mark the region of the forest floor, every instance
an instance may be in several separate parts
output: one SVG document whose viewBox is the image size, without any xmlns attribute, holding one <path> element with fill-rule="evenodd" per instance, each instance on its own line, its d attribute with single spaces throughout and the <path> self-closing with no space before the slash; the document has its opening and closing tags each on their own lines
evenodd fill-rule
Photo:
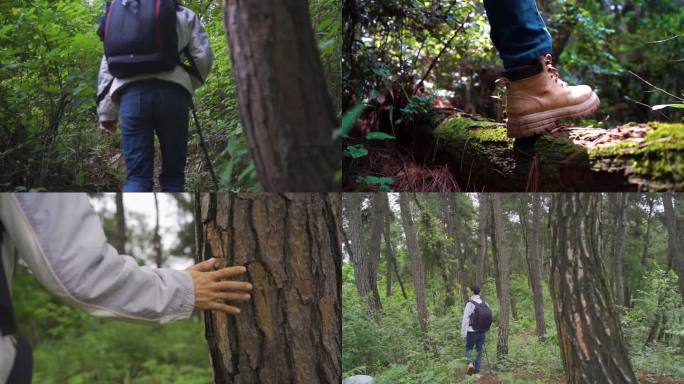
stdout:
<svg viewBox="0 0 684 384">
<path fill-rule="evenodd" d="M 563 374 L 554 374 L 539 372 L 528 372 L 514 371 L 503 374 L 495 373 L 482 373 L 479 378 L 472 377 L 466 375 L 466 367 L 458 369 L 454 372 L 454 383 L 461 383 L 484 384 L 504 384 L 513 382 L 518 383 L 535 383 L 558 384 L 563 384 L 565 381 Z M 642 384 L 682 384 L 684 381 L 670 378 L 662 375 L 654 374 L 650 374 L 643 370 L 639 371 L 639 382 Z"/>
</svg>

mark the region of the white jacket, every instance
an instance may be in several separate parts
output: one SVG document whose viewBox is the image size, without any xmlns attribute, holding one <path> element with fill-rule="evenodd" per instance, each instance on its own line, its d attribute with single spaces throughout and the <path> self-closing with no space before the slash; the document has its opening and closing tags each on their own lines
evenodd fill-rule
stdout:
<svg viewBox="0 0 684 384">
<path fill-rule="evenodd" d="M 114 78 L 109 71 L 108 65 L 105 57 L 103 55 L 98 80 L 98 95 L 103 94 L 110 83 L 112 84 L 105 97 L 98 105 L 97 110 L 100 122 L 117 120 L 118 114 L 119 94 L 117 93 L 124 85 L 141 80 L 156 79 L 174 82 L 182 86 L 191 94 L 204 83 L 190 74 L 178 64 L 173 71 L 151 74 L 146 74 L 123 79 Z M 208 36 L 199 18 L 196 14 L 187 8 L 179 6 L 177 10 L 177 24 L 178 48 L 179 52 L 187 47 L 203 80 L 206 80 L 212 66 L 214 58 L 209 42 Z"/>
<path fill-rule="evenodd" d="M 467 336 L 467 332 L 475 332 L 475 331 L 470 324 L 470 317 L 475 309 L 475 305 L 469 301 L 464 308 L 464 312 L 462 322 L 461 331 L 461 335 L 464 339 Z M 473 295 L 469 299 L 479 304 L 483 302 L 479 295 Z"/>
<path fill-rule="evenodd" d="M 0 198 L 0 219 L 5 230 L 2 243 L 2 261 L 10 283 L 17 256 L 22 259 L 43 287 L 64 301 L 95 316 L 115 318 L 137 322 L 160 324 L 191 317 L 194 305 L 194 286 L 190 274 L 185 271 L 140 267 L 132 257 L 118 254 L 115 248 L 108 244 L 99 218 L 91 206 L 85 194 L 35 193 L 1 193 Z M 15 349 L 10 337 L 0 337 L 0 383 L 5 383 L 14 361 Z"/>
</svg>

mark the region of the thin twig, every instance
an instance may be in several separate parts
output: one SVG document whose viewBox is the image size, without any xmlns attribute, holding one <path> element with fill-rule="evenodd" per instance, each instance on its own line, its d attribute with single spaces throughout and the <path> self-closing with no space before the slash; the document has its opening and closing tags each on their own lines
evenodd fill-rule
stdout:
<svg viewBox="0 0 684 384">
<path fill-rule="evenodd" d="M 653 88 L 674 98 L 680 101 L 684 101 L 684 99 L 683 99 L 668 92 L 663 89 L 656 86 L 652 84 L 635 73 L 630 70 L 628 72 L 642 81 Z"/>
<path fill-rule="evenodd" d="M 455 32 L 451 38 L 446 42 L 441 50 L 438 54 L 432 61 L 430 65 L 425 73 L 422 77 L 418 84 L 416 85 L 414 89 L 420 89 L 420 88 L 435 65 L 441 56 L 446 50 L 455 37 L 462 31 L 465 25 L 470 19 L 471 13 L 468 14 L 459 27 Z"/>
</svg>

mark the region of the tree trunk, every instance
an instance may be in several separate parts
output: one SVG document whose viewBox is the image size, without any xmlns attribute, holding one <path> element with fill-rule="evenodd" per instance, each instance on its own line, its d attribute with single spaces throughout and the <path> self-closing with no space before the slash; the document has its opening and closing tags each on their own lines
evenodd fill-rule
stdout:
<svg viewBox="0 0 684 384">
<path fill-rule="evenodd" d="M 401 217 L 406 239 L 406 243 L 411 266 L 413 280 L 415 291 L 419 325 L 424 342 L 427 336 L 427 329 L 428 311 L 426 301 L 425 272 L 419 250 L 416 233 L 411 213 L 409 196 L 406 192 L 399 195 L 399 202 L 401 213 Z"/>
<path fill-rule="evenodd" d="M 461 300 L 466 301 L 468 300 L 466 288 L 467 284 L 465 280 L 464 254 L 462 251 L 456 221 L 456 205 L 454 200 L 455 196 L 446 193 L 442 195 L 443 209 L 442 208 L 443 220 L 446 224 L 446 230 L 450 246 L 449 251 L 451 254 L 458 255 L 459 264 L 458 269 L 458 281 L 461 288 Z M 455 280 L 455 272 L 450 268 L 446 271 L 447 275 L 447 280 L 445 296 L 445 308 L 451 308 L 455 302 L 454 296 Z"/>
<path fill-rule="evenodd" d="M 649 208 L 647 220 L 646 230 L 644 240 L 644 248 L 642 254 L 641 263 L 645 268 L 648 257 L 650 245 L 650 237 L 652 224 L 652 220 L 654 207 L 654 199 L 649 195 L 645 195 L 647 200 L 647 204 Z"/>
<path fill-rule="evenodd" d="M 377 281 L 372 277 L 373 273 L 373 266 L 378 264 L 374 263 L 368 249 L 364 235 L 364 228 L 362 218 L 362 204 L 366 195 L 359 193 L 345 194 L 345 204 L 347 215 L 349 222 L 348 230 L 351 243 L 351 259 L 354 270 L 354 278 L 358 294 L 367 313 L 368 319 L 379 319 L 380 311 L 380 307 L 379 296 L 376 296 L 377 290 Z M 374 274 L 377 276 L 377 269 Z"/>
<path fill-rule="evenodd" d="M 126 254 L 126 235 L 125 212 L 123 198 L 123 192 L 117 192 L 115 197 L 116 209 L 116 213 L 115 217 L 116 223 L 116 237 L 115 237 L 112 245 L 116 248 L 119 254 Z"/>
<path fill-rule="evenodd" d="M 369 298 L 369 306 L 375 318 L 379 319 L 381 315 L 381 304 L 377 281 L 381 246 L 382 235 L 384 224 L 385 210 L 388 204 L 388 198 L 386 193 L 375 193 L 371 195 L 371 229 L 368 260 L 368 272 L 366 276 L 368 280 L 367 284 L 371 290 L 371 295 Z"/>
<path fill-rule="evenodd" d="M 668 234 L 668 267 L 674 269 L 678 276 L 679 290 L 684 301 L 684 249 L 682 249 L 680 237 L 681 235 L 679 227 L 678 229 L 673 203 L 673 196 L 671 192 L 667 192 L 662 195 L 664 210 L 664 221 Z"/>
<path fill-rule="evenodd" d="M 155 261 L 157 268 L 162 268 L 163 262 L 162 248 L 160 235 L 159 212 L 158 197 L 156 192 L 152 194 L 154 195 L 155 212 L 155 220 L 156 220 L 153 238 L 153 247 L 155 251 Z"/>
<path fill-rule="evenodd" d="M 540 234 L 541 220 L 540 207 L 541 209 L 541 198 L 539 194 L 534 194 L 533 198 L 532 217 L 532 234 L 530 260 L 530 277 L 533 295 L 534 306 L 536 326 L 536 333 L 539 338 L 544 338 L 546 332 L 546 328 L 544 316 L 543 297 L 542 271 Z"/>
<path fill-rule="evenodd" d="M 478 219 L 479 217 L 478 228 L 479 256 L 476 262 L 476 284 L 482 289 L 484 285 L 484 281 L 485 261 L 487 253 L 487 229 L 489 218 L 489 204 L 487 195 L 480 193 L 478 195 Z"/>
<path fill-rule="evenodd" d="M 399 273 L 394 251 L 391 235 L 390 226 L 393 216 L 393 214 L 389 206 L 389 199 L 386 199 L 387 206 L 386 208 L 385 227 L 383 236 L 385 240 L 388 266 L 388 283 L 387 297 L 391 296 L 391 273 L 394 272 L 401 289 L 404 299 L 408 298 L 404 288 L 403 282 Z"/>
<path fill-rule="evenodd" d="M 341 167 L 341 148 L 332 135 L 338 124 L 332 100 L 327 89 L 318 50 L 309 16 L 308 2 L 304 0 L 225 0 L 224 19 L 240 111 L 240 119 L 264 190 L 277 192 L 334 191 L 340 188 L 335 179 L 335 174 Z"/>
<path fill-rule="evenodd" d="M 554 302 L 555 316 L 559 342 L 565 370 L 566 382 L 573 384 L 588 383 L 637 383 L 629 358 L 608 284 L 605 275 L 605 268 L 598 254 L 599 249 L 597 212 L 601 197 L 597 194 L 567 194 L 554 195 L 553 251 L 551 281 L 551 291 Z"/>
<path fill-rule="evenodd" d="M 624 249 L 626 234 L 627 208 L 628 206 L 628 195 L 624 193 L 619 195 L 619 200 L 618 211 L 615 212 L 617 221 L 616 229 L 615 252 L 613 256 L 614 286 L 616 297 L 616 303 L 622 307 L 626 306 L 625 297 L 623 262 L 624 258 Z"/>
<path fill-rule="evenodd" d="M 510 302 L 509 287 L 510 270 L 509 257 L 509 245 L 506 237 L 504 219 L 504 213 L 502 208 L 499 194 L 493 193 L 491 196 L 494 230 L 494 235 L 496 239 L 498 257 L 498 269 L 500 281 L 500 293 L 499 297 L 500 305 L 499 330 L 497 344 L 497 358 L 501 358 L 508 354 L 508 331 Z"/>
<path fill-rule="evenodd" d="M 337 384 L 341 379 L 340 295 L 342 258 L 339 235 L 339 195 L 329 194 L 197 194 L 196 198 L 197 226 L 197 245 L 200 260 L 219 258 L 220 265 L 247 265 L 247 278 L 254 287 L 251 301 L 241 305 L 242 314 L 235 316 L 205 310 L 206 333 L 216 384 L 298 383 Z"/>
</svg>

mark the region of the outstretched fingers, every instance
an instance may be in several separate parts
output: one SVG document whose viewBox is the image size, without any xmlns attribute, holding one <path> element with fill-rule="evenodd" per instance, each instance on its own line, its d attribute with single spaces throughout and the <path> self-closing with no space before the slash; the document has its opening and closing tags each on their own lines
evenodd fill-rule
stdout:
<svg viewBox="0 0 684 384">
<path fill-rule="evenodd" d="M 234 315 L 240 314 L 240 309 L 236 307 L 222 303 L 218 302 L 212 302 L 207 304 L 207 309 L 218 311 Z"/>
<path fill-rule="evenodd" d="M 238 276 L 243 274 L 246 272 L 246 268 L 243 266 L 235 266 L 223 268 L 213 272 L 210 272 L 212 279 L 216 281 L 221 280 L 226 278 Z"/>
</svg>

